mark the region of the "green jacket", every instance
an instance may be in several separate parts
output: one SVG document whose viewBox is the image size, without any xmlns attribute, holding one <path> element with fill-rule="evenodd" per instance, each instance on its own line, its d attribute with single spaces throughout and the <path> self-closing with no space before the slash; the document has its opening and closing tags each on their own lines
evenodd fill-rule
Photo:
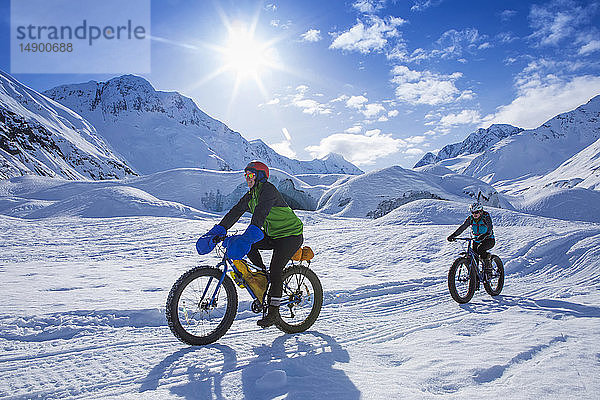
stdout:
<svg viewBox="0 0 600 400">
<path fill-rule="evenodd" d="M 251 223 L 262 228 L 267 236 L 274 239 L 291 236 L 300 235 L 303 233 L 303 224 L 284 200 L 281 194 L 274 185 L 267 181 L 263 183 L 258 183 L 248 192 L 239 201 L 225 216 L 219 224 L 228 230 L 234 225 L 245 212 L 249 212 L 253 214 Z"/>
</svg>

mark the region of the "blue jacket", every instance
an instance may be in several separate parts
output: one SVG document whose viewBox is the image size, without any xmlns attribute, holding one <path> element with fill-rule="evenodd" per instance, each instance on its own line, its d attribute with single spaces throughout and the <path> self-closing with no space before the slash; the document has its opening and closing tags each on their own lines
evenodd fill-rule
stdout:
<svg viewBox="0 0 600 400">
<path fill-rule="evenodd" d="M 488 238 L 494 238 L 493 227 L 491 218 L 488 212 L 484 211 L 479 219 L 475 220 L 472 215 L 468 216 L 464 223 L 451 235 L 455 237 L 459 235 L 470 226 L 471 226 L 474 237 L 476 238 L 475 242 L 480 242 Z"/>
</svg>

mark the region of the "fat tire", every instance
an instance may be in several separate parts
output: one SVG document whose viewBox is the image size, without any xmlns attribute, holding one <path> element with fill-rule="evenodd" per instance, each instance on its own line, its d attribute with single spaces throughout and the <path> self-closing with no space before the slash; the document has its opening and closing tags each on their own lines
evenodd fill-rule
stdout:
<svg viewBox="0 0 600 400">
<path fill-rule="evenodd" d="M 505 274 L 503 264 L 501 260 L 497 255 L 492 255 L 491 262 L 496 266 L 498 274 L 498 283 L 494 289 L 490 284 L 489 281 L 484 282 L 484 287 L 487 293 L 491 296 L 496 296 L 500 294 L 503 288 L 504 284 L 504 280 Z"/>
<path fill-rule="evenodd" d="M 300 324 L 288 324 L 280 315 L 276 320 L 275 324 L 277 328 L 286 333 L 296 333 L 303 332 L 310 328 L 318 318 L 322 307 L 323 299 L 323 291 L 321 283 L 318 277 L 312 270 L 304 266 L 296 265 L 284 269 L 282 276 L 282 281 L 285 282 L 291 276 L 295 274 L 299 274 L 309 281 L 314 291 L 314 299 L 311 311 L 307 317 Z M 285 298 L 285 290 L 283 295 Z"/>
<path fill-rule="evenodd" d="M 225 291 L 227 298 L 227 306 L 226 311 L 222 319 L 217 328 L 207 335 L 201 336 L 194 335 L 186 331 L 179 321 L 178 310 L 178 305 L 182 292 L 190 283 L 196 279 L 204 276 L 213 278 L 219 280 L 224 272 L 214 267 L 204 266 L 200 266 L 192 269 L 184 273 L 173 285 L 169 293 L 166 304 L 166 317 L 169 327 L 174 335 L 182 342 L 191 345 L 205 345 L 215 342 L 225 334 L 231 326 L 235 318 L 237 312 L 238 300 L 237 292 L 233 283 L 229 276 L 225 275 L 222 285 Z"/>
<path fill-rule="evenodd" d="M 476 274 L 474 269 L 470 267 L 470 263 L 469 258 L 461 257 L 455 260 L 448 273 L 448 285 L 449 291 L 452 297 L 457 303 L 462 304 L 469 302 L 473 296 L 475 292 L 476 284 Z M 456 274 L 459 267 L 464 264 L 468 268 L 469 274 L 469 284 L 467 292 L 465 296 L 461 296 L 458 292 L 456 286 Z"/>
</svg>

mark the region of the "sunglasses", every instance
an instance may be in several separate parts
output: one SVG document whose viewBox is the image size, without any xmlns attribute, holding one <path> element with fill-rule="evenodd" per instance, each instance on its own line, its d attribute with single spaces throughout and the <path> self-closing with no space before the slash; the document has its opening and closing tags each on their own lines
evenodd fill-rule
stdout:
<svg viewBox="0 0 600 400">
<path fill-rule="evenodd" d="M 473 211 L 472 213 L 473 215 L 477 214 L 481 214 L 483 212 L 481 211 Z"/>
<path fill-rule="evenodd" d="M 250 171 L 246 171 L 244 175 L 246 179 L 254 179 L 256 177 L 256 173 Z"/>
</svg>

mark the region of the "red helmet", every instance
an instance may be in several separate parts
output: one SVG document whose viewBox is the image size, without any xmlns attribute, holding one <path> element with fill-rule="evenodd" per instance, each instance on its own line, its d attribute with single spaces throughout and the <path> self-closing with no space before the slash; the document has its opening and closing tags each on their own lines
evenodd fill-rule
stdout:
<svg viewBox="0 0 600 400">
<path fill-rule="evenodd" d="M 245 171 L 249 171 L 253 172 L 257 175 L 257 179 L 259 182 L 263 182 L 267 180 L 269 177 L 269 170 L 267 166 L 263 163 L 259 161 L 254 160 L 249 163 L 248 164 L 245 168 Z"/>
</svg>

